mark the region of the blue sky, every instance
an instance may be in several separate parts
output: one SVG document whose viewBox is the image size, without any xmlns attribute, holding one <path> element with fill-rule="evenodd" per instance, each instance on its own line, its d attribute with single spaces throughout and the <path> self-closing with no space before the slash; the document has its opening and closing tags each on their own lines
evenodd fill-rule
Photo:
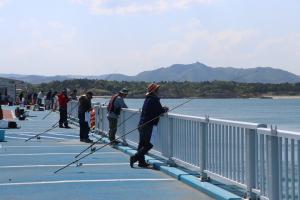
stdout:
<svg viewBox="0 0 300 200">
<path fill-rule="evenodd" d="M 142 71 L 155 69 L 161 67 L 166 67 L 176 63 L 186 64 L 200 62 L 215 67 L 228 67 L 249 68 L 261 66 L 266 66 L 278 68 L 300 75 L 300 0 L 147 0 L 0 0 L 0 73 L 14 73 L 48 75 L 64 75 L 68 74 L 87 75 L 97 75 L 111 73 L 120 73 L 130 75 L 134 75 Z"/>
</svg>

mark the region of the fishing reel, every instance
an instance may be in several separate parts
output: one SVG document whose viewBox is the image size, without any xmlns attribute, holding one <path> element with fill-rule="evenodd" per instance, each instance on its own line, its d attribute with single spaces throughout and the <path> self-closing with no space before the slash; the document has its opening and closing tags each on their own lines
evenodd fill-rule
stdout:
<svg viewBox="0 0 300 200">
<path fill-rule="evenodd" d="M 91 150 L 91 152 L 95 152 L 96 151 L 96 147 L 92 147 Z"/>
</svg>

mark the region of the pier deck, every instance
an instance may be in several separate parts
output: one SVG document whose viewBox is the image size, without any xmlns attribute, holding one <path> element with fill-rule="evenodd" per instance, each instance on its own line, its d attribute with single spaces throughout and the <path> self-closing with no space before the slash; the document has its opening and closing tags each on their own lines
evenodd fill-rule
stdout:
<svg viewBox="0 0 300 200">
<path fill-rule="evenodd" d="M 49 112 L 45 111 L 30 111 L 30 116 L 28 120 L 16 122 L 22 127 L 19 129 L 7 129 L 5 135 L 6 142 L 0 142 L 0 197 L 7 200 L 11 199 L 16 200 L 27 199 L 34 200 L 47 199 L 51 200 L 56 199 L 120 199 L 124 200 L 129 199 L 162 199 L 166 200 L 170 199 L 174 200 L 187 199 L 212 199 L 210 197 L 193 188 L 188 186 L 177 180 L 159 171 L 155 170 L 138 168 L 130 168 L 129 163 L 129 156 L 118 150 L 108 146 L 82 160 L 83 165 L 79 166 L 73 165 L 55 174 L 54 171 L 67 164 L 74 161 L 74 156 L 89 145 L 85 143 L 79 142 L 79 131 L 78 127 L 71 125 L 73 129 L 67 129 L 57 128 L 42 135 L 39 140 L 35 139 L 25 142 L 26 139 L 36 134 L 43 132 L 58 121 L 58 113 L 51 113 L 45 120 L 41 119 Z M 96 144 L 99 147 L 104 144 Z"/>
</svg>

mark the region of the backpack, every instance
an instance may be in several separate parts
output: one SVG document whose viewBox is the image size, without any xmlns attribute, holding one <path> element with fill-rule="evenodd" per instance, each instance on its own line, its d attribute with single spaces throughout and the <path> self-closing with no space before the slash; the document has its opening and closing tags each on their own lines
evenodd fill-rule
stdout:
<svg viewBox="0 0 300 200">
<path fill-rule="evenodd" d="M 112 96 L 107 107 L 108 114 L 109 113 L 114 112 L 115 107 L 114 109 L 114 103 L 116 99 L 119 95 L 120 94 L 116 94 Z"/>
</svg>

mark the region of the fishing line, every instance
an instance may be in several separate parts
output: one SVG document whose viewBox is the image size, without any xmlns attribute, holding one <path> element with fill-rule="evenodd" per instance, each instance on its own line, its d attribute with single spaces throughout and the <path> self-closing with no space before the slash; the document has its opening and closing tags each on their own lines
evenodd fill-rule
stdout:
<svg viewBox="0 0 300 200">
<path fill-rule="evenodd" d="M 75 156 L 75 158 L 79 157 L 79 156 L 90 148 L 92 147 L 100 141 L 106 136 L 104 134 L 103 136 L 98 139 L 98 140 L 94 142 L 89 146 L 85 149 Z M 135 112 L 132 114 L 121 123 L 117 126 L 117 128 L 119 127 L 132 117 L 138 113 L 139 112 Z"/>
<path fill-rule="evenodd" d="M 37 138 L 41 138 L 39 136 L 48 132 L 58 127 L 58 125 L 59 121 L 58 121 L 49 128 L 43 132 L 35 135 L 25 140 L 25 142 L 26 142 L 32 139 Z M 71 113 L 72 112 L 75 107 L 76 109 L 76 106 L 75 106 L 72 108 L 71 106 L 72 110 L 71 108 L 69 113 Z"/>
<path fill-rule="evenodd" d="M 120 136 L 106 144 L 98 148 L 97 148 L 89 153 L 81 157 L 66 165 L 60 168 L 53 173 L 56 173 L 66 168 L 75 163 L 78 163 L 78 161 L 82 160 L 82 159 L 87 157 L 92 154 L 109 145 L 120 138 L 121 138 L 133 132 L 139 128 L 146 125 L 155 120 L 164 114 L 164 112 L 156 117 L 140 125 L 136 128 L 135 128 L 127 133 L 126 133 L 121 136 Z M 168 111 L 169 112 L 176 109 L 181 106 L 191 101 L 192 101 L 192 99 L 188 99 L 188 100 L 182 103 Z"/>
</svg>

